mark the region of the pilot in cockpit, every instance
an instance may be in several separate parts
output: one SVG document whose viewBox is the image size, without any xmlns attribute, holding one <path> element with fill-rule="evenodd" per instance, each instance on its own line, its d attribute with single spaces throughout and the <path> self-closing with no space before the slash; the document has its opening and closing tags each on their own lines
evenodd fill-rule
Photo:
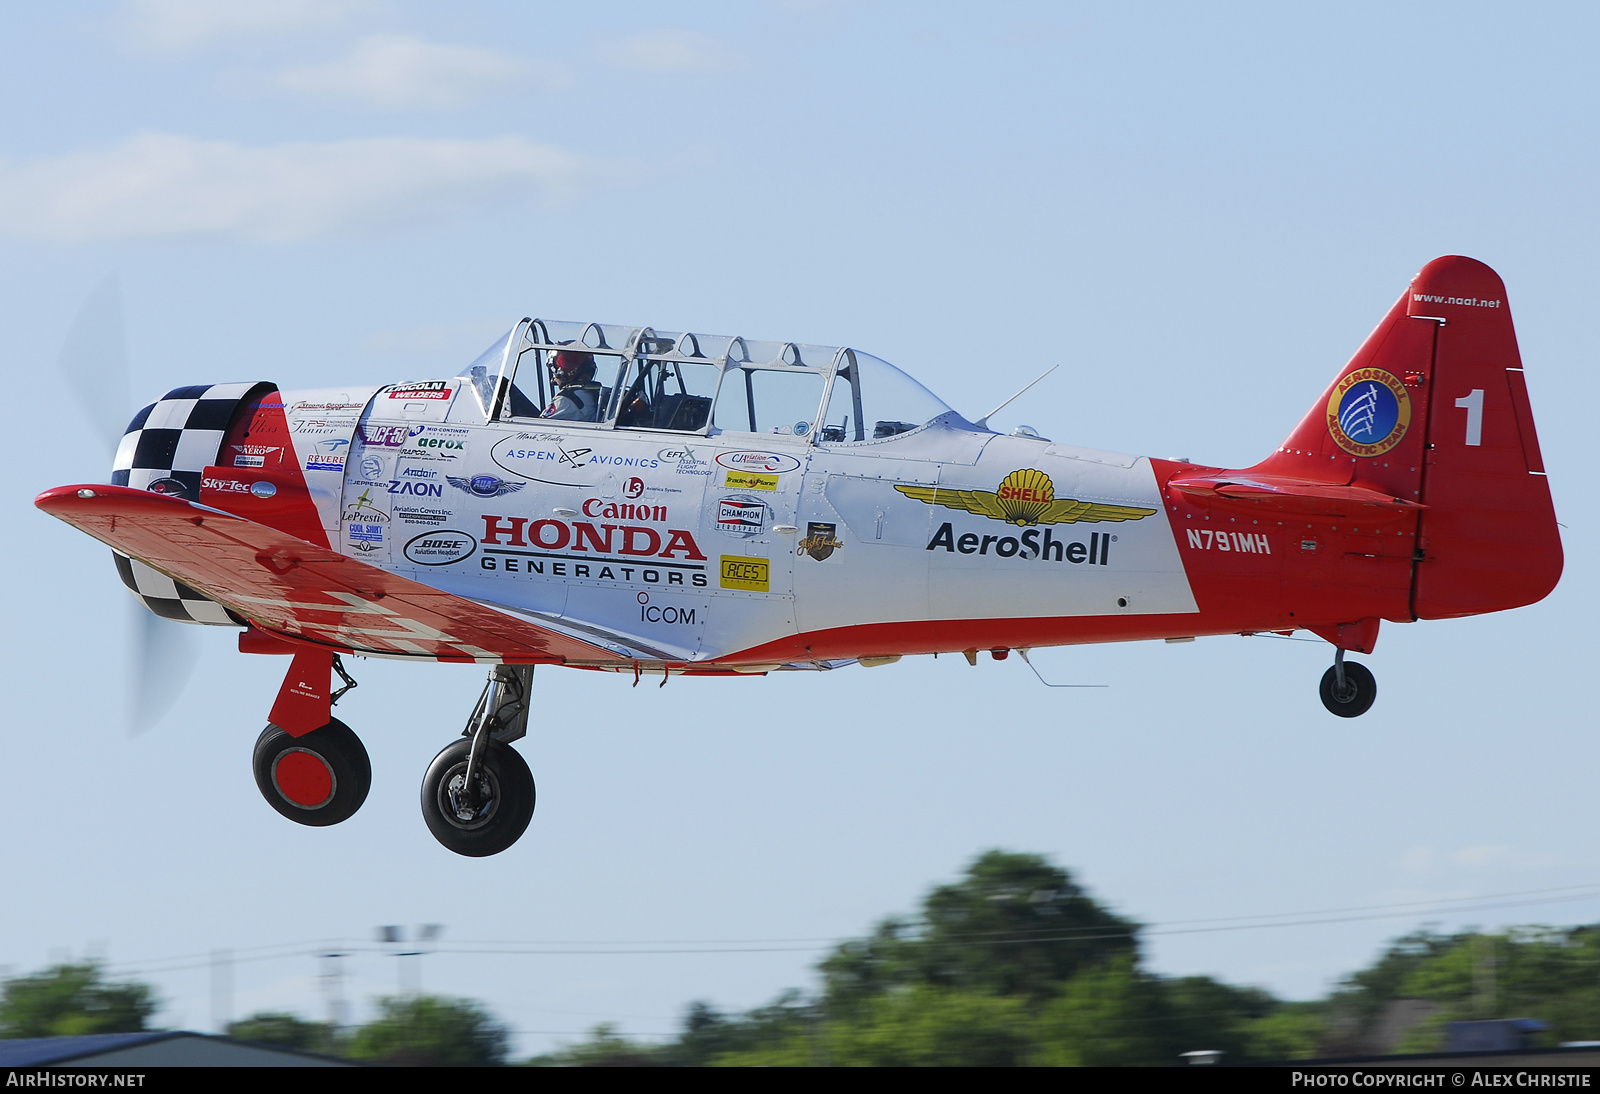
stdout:
<svg viewBox="0 0 1600 1094">
<path fill-rule="evenodd" d="M 556 394 L 541 416 L 548 419 L 591 422 L 598 421 L 601 389 L 594 381 L 596 365 L 593 355 L 587 352 L 563 349 L 556 352 L 549 366 L 552 386 Z"/>
</svg>

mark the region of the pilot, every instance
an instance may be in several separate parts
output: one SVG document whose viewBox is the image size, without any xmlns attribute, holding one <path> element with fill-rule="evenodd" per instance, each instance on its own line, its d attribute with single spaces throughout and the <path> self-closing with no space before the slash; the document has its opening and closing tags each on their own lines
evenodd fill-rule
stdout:
<svg viewBox="0 0 1600 1094">
<path fill-rule="evenodd" d="M 593 355 L 587 352 L 563 349 L 556 352 L 550 364 L 551 387 L 557 392 L 541 416 L 548 419 L 593 422 L 598 420 L 601 388 L 594 380 L 596 365 Z"/>
</svg>

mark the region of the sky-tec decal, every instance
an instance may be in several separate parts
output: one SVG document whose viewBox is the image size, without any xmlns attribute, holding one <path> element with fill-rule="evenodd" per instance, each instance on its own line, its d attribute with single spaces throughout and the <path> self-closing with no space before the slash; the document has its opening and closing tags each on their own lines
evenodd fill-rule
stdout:
<svg viewBox="0 0 1600 1094">
<path fill-rule="evenodd" d="M 1411 419 L 1411 404 L 1408 392 L 1402 380 L 1386 370 L 1377 368 L 1360 368 L 1345 376 L 1335 386 L 1327 403 L 1327 421 L 1329 433 L 1341 449 L 1355 456 L 1372 457 L 1383 455 L 1399 444 L 1406 434 Z"/>
<path fill-rule="evenodd" d="M 1030 468 L 1015 470 L 1003 478 L 997 491 L 990 491 L 894 484 L 894 489 L 906 496 L 929 504 L 959 510 L 1022 527 L 1043 524 L 1113 522 L 1139 520 L 1154 514 L 1155 509 L 1055 497 L 1053 481 L 1042 471 Z"/>
</svg>

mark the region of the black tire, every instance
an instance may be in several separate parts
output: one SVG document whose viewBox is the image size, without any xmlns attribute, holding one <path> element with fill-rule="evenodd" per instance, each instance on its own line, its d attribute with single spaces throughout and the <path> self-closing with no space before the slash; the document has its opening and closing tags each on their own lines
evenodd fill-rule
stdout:
<svg viewBox="0 0 1600 1094">
<path fill-rule="evenodd" d="M 326 826 L 340 823 L 355 814 L 367 797 L 372 780 L 369 756 L 358 736 L 337 718 L 320 728 L 296 739 L 276 725 L 268 724 L 255 745 L 253 763 L 256 782 L 267 803 L 286 818 L 307 826 Z"/>
<path fill-rule="evenodd" d="M 464 806 L 453 794 L 461 790 L 471 750 L 471 740 L 465 737 L 450 744 L 437 755 L 426 772 L 421 789 L 422 813 L 432 834 L 446 848 L 465 857 L 485 857 L 499 853 L 514 844 L 530 823 L 535 807 L 535 785 L 530 770 L 520 754 L 506 744 L 489 739 L 477 778 L 482 804 Z"/>
<path fill-rule="evenodd" d="M 1319 690 L 1321 699 L 1328 711 L 1340 717 L 1351 718 L 1362 715 L 1373 705 L 1377 690 L 1374 676 L 1363 664 L 1347 661 L 1344 665 L 1346 686 L 1342 694 L 1337 687 L 1337 669 L 1331 666 L 1322 678 Z"/>
</svg>

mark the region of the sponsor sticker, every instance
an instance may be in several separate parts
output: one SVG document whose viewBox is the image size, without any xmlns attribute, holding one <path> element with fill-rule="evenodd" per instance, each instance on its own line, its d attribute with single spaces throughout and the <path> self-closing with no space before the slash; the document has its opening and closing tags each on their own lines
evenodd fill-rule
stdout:
<svg viewBox="0 0 1600 1094">
<path fill-rule="evenodd" d="M 718 531 L 735 538 L 747 539 L 759 535 L 765 529 L 768 506 L 758 498 L 747 495 L 730 495 L 719 500 L 717 504 L 716 527 Z"/>
<path fill-rule="evenodd" d="M 312 454 L 307 457 L 305 464 L 305 470 L 313 470 L 343 472 L 345 463 L 345 456 L 341 454 Z"/>
<path fill-rule="evenodd" d="M 477 546 L 475 538 L 469 534 L 453 530 L 431 530 L 409 540 L 403 550 L 404 557 L 417 565 L 433 566 L 446 565 L 466 559 L 473 554 Z"/>
<path fill-rule="evenodd" d="M 357 435 L 362 444 L 369 446 L 398 448 L 403 446 L 407 438 L 408 428 L 403 424 L 380 424 L 364 423 L 357 426 Z"/>
<path fill-rule="evenodd" d="M 771 492 L 776 490 L 780 481 L 778 474 L 770 474 L 728 470 L 725 475 L 724 484 L 727 488 L 750 489 Z"/>
<path fill-rule="evenodd" d="M 383 543 L 383 524 L 371 523 L 353 523 L 348 526 L 348 534 L 351 542 Z"/>
<path fill-rule="evenodd" d="M 235 455 L 233 466 L 238 467 L 247 467 L 262 468 L 265 464 L 265 457 L 263 456 L 244 454 Z"/>
<path fill-rule="evenodd" d="M 1014 471 L 1005 476 L 994 491 L 895 484 L 894 489 L 905 496 L 928 504 L 970 513 L 1021 527 L 1083 522 L 1090 523 L 1140 520 L 1156 513 L 1154 509 L 1057 497 L 1050 476 L 1036 469 L 1028 468 Z"/>
<path fill-rule="evenodd" d="M 734 451 L 718 453 L 715 458 L 716 463 L 725 468 L 743 471 L 754 471 L 778 474 L 798 470 L 801 465 L 799 460 L 786 454 L 756 451 Z"/>
<path fill-rule="evenodd" d="M 370 481 L 382 480 L 387 477 L 384 472 L 385 466 L 383 460 L 375 455 L 370 455 L 363 458 L 360 466 L 363 476 Z"/>
<path fill-rule="evenodd" d="M 523 482 L 511 482 L 490 474 L 484 474 L 470 477 L 446 476 L 446 481 L 454 488 L 479 498 L 490 499 L 519 491 L 527 484 Z"/>
<path fill-rule="evenodd" d="M 807 555 L 820 562 L 831 556 L 835 550 L 843 546 L 842 541 L 837 538 L 837 527 L 836 523 L 808 522 L 806 536 L 797 544 L 797 553 Z"/>
<path fill-rule="evenodd" d="M 388 399 L 408 400 L 448 400 L 453 393 L 446 381 L 431 381 L 411 384 L 396 385 L 386 390 L 385 395 Z"/>
<path fill-rule="evenodd" d="M 762 592 L 770 592 L 770 562 L 767 558 L 736 556 L 720 556 L 720 586 L 729 589 Z"/>
</svg>

